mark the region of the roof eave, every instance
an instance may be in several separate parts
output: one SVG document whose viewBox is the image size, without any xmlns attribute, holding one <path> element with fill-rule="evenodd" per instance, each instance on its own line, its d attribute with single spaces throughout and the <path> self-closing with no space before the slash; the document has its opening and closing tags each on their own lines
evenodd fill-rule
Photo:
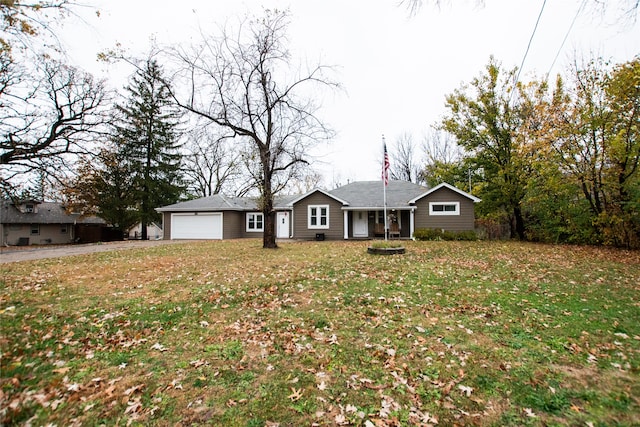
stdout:
<svg viewBox="0 0 640 427">
<path fill-rule="evenodd" d="M 339 198 L 324 190 L 317 188 L 316 188 L 289 202 L 292 207 L 297 203 L 307 197 L 316 192 L 319 192 L 335 200 L 340 203 L 344 206 L 348 206 L 349 202 L 346 201 Z"/>
<path fill-rule="evenodd" d="M 475 203 L 477 203 L 482 200 L 447 183 L 442 183 L 429 190 L 415 198 L 409 201 L 410 204 L 415 204 L 419 200 L 441 189 L 442 188 L 446 188 L 457 193 L 458 194 L 469 199 Z"/>
</svg>

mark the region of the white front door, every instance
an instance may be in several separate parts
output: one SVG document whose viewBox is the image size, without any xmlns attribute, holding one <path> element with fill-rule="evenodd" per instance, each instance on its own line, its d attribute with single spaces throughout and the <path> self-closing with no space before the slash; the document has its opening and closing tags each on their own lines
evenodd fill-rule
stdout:
<svg viewBox="0 0 640 427">
<path fill-rule="evenodd" d="M 276 238 L 290 238 L 290 212 L 277 212 L 276 220 L 277 224 L 276 229 Z"/>
<path fill-rule="evenodd" d="M 353 233 L 354 237 L 368 237 L 368 217 L 367 212 L 359 211 L 353 213 Z"/>
</svg>

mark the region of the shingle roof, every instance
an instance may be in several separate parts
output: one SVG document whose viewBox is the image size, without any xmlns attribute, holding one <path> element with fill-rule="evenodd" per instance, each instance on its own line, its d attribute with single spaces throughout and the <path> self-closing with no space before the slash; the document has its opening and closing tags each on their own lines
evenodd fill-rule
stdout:
<svg viewBox="0 0 640 427">
<path fill-rule="evenodd" d="M 415 203 L 419 199 L 427 196 L 432 193 L 436 192 L 442 188 L 446 188 L 460 195 L 469 199 L 475 203 L 482 201 L 478 198 L 449 184 L 447 183 L 441 183 L 422 194 L 411 200 L 411 203 Z"/>
<path fill-rule="evenodd" d="M 22 212 L 10 201 L 4 200 L 0 202 L 0 222 L 4 224 L 73 224 L 77 223 L 82 224 L 107 224 L 103 219 L 93 216 L 88 216 L 84 217 L 79 214 L 71 213 L 67 213 L 64 207 L 61 203 L 51 202 L 38 202 L 36 212 Z"/>
<path fill-rule="evenodd" d="M 330 191 L 329 193 L 341 199 L 349 202 L 349 208 L 380 208 L 384 207 L 384 189 L 382 181 L 364 181 L 354 182 Z M 387 207 L 392 208 L 406 208 L 410 206 L 409 201 L 427 192 L 429 188 L 405 181 L 400 181 L 390 180 L 386 189 Z"/>
<path fill-rule="evenodd" d="M 224 196 L 220 194 L 210 196 L 178 203 L 155 209 L 159 212 L 202 211 L 255 211 L 259 210 L 257 200 L 252 198 L 241 198 Z M 277 196 L 274 201 L 276 208 L 284 208 L 289 207 L 289 202 L 297 196 Z"/>
<path fill-rule="evenodd" d="M 157 212 L 232 211 L 259 211 L 257 200 L 250 198 L 239 198 L 229 197 L 218 194 L 212 196 L 191 200 L 157 208 Z M 368 208 L 384 208 L 382 181 L 358 181 L 324 193 L 346 203 L 349 209 Z M 409 202 L 428 192 L 429 188 L 404 181 L 395 181 L 391 180 L 386 188 L 387 198 L 387 208 L 407 208 L 411 206 Z M 318 190 L 314 190 L 304 195 L 277 196 L 274 202 L 276 209 L 290 209 L 294 203 Z"/>
<path fill-rule="evenodd" d="M 217 210 L 238 210 L 238 211 L 254 209 L 256 208 L 256 204 L 253 199 L 241 198 L 233 198 L 224 196 L 220 194 L 214 195 L 177 203 L 159 208 L 155 209 L 160 212 L 169 211 L 194 211 Z"/>
</svg>

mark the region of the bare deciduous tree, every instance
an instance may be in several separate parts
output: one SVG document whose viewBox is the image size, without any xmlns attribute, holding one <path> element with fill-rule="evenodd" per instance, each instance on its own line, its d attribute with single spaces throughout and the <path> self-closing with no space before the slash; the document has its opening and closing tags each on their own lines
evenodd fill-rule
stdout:
<svg viewBox="0 0 640 427">
<path fill-rule="evenodd" d="M 461 160 L 464 154 L 462 149 L 457 143 L 457 142 L 454 136 L 446 132 L 437 130 L 434 130 L 427 133 L 422 142 L 422 149 L 426 157 L 427 164 L 433 164 L 438 162 L 446 164 L 452 164 Z"/>
<path fill-rule="evenodd" d="M 415 146 L 412 135 L 405 132 L 398 137 L 395 144 L 391 148 L 389 153 L 391 160 L 390 175 L 392 179 L 417 183 L 421 181 L 420 166 L 420 160 L 416 158 L 416 153 Z"/>
<path fill-rule="evenodd" d="M 460 179 L 464 161 L 465 154 L 463 149 L 459 146 L 454 136 L 441 130 L 433 129 L 424 136 L 421 147 L 424 157 L 424 162 L 423 167 L 420 173 L 422 181 L 432 186 L 445 182 L 456 185 Z"/>
<path fill-rule="evenodd" d="M 619 22 L 636 22 L 638 15 L 638 11 L 640 7 L 640 0 L 589 0 L 590 6 L 594 13 L 603 16 L 609 10 L 614 9 L 616 13 Z M 399 4 L 407 9 L 411 15 L 417 14 L 425 4 L 432 4 L 439 8 L 444 0 L 401 0 Z M 484 0 L 476 0 L 476 4 L 480 6 L 484 6 Z"/>
<path fill-rule="evenodd" d="M 321 188 L 323 180 L 323 176 L 319 172 L 310 170 L 303 176 L 294 178 L 290 186 L 290 190 L 295 194 L 303 194 L 308 192 L 314 189 Z"/>
<path fill-rule="evenodd" d="M 176 102 L 185 109 L 229 131 L 236 139 L 239 151 L 244 153 L 251 174 L 260 194 L 260 206 L 265 218 L 264 225 L 263 248 L 276 248 L 275 227 L 274 195 L 285 186 L 287 181 L 309 165 L 306 157 L 310 147 L 319 140 L 329 138 L 332 133 L 318 117 L 318 92 L 312 92 L 315 87 L 337 87 L 325 75 L 328 67 L 319 65 L 300 75 L 295 75 L 286 43 L 286 31 L 289 21 L 288 12 L 266 11 L 264 17 L 243 23 L 236 29 L 224 28 L 220 37 L 204 36 L 201 45 L 188 50 L 176 49 L 174 53 L 182 66 L 174 78 L 174 83 L 189 89 L 187 94 L 175 93 Z"/>
<path fill-rule="evenodd" d="M 231 137 L 219 134 L 210 126 L 197 126 L 188 135 L 188 141 L 185 146 L 186 153 L 183 159 L 184 165 L 184 172 L 189 183 L 190 192 L 201 197 L 205 197 L 220 193 L 229 193 L 237 197 L 241 193 L 246 192 L 245 187 L 235 188 L 235 180 L 240 177 L 242 164 L 241 159 L 241 153 L 234 152 L 231 148 Z"/>
<path fill-rule="evenodd" d="M 63 179 L 61 171 L 69 154 L 83 150 L 89 130 L 95 130 L 97 125 L 103 122 L 100 110 L 107 101 L 103 83 L 96 81 L 89 75 L 56 59 L 63 56 L 52 23 L 73 12 L 71 7 L 76 5 L 72 0 L 35 0 L 31 2 L 13 1 L 0 1 L 0 162 L 2 169 L 0 179 L 0 188 L 11 196 L 20 191 L 20 187 L 27 181 L 25 174 L 34 173 L 28 177 L 56 183 Z"/>
<path fill-rule="evenodd" d="M 55 168 L 59 169 L 64 163 L 64 155 L 85 152 L 87 147 L 92 141 L 89 136 L 104 122 L 103 108 L 107 101 L 107 95 L 102 82 L 94 80 L 92 76 L 73 67 L 67 66 L 47 58 L 42 58 L 43 63 L 39 69 L 28 71 L 23 68 L 11 67 L 11 83 L 3 89 L 0 99 L 0 164 L 7 165 L 4 169 L 3 184 L 7 184 L 15 175 Z"/>
</svg>

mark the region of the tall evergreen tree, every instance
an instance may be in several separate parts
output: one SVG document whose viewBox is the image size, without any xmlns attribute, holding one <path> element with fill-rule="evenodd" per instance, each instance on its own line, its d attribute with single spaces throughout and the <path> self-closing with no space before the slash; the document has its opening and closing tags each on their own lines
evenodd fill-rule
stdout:
<svg viewBox="0 0 640 427">
<path fill-rule="evenodd" d="M 125 160 L 134 179 L 132 191 L 138 218 L 142 225 L 141 238 L 147 239 L 147 225 L 160 218 L 154 208 L 176 202 L 184 191 L 180 174 L 181 164 L 178 129 L 180 117 L 179 111 L 172 105 L 170 90 L 162 75 L 162 70 L 157 61 L 149 58 L 133 76 L 129 85 L 125 88 L 128 93 L 127 103 L 116 107 L 121 116 L 115 127 L 114 141 L 119 144 L 118 150 L 124 154 Z"/>
</svg>

